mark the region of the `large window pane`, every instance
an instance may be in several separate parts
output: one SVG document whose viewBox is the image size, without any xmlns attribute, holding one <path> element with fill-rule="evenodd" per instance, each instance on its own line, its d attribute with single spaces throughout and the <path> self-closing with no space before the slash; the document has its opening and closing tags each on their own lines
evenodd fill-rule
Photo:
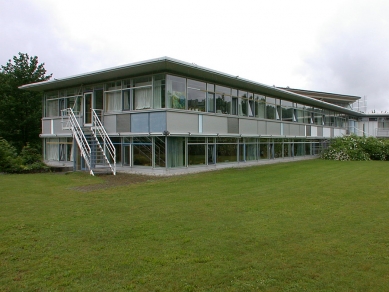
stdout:
<svg viewBox="0 0 389 292">
<path fill-rule="evenodd" d="M 54 99 L 52 100 L 47 100 L 46 103 L 46 116 L 49 117 L 59 116 L 59 99 Z"/>
<path fill-rule="evenodd" d="M 206 96 L 204 91 L 197 89 L 188 88 L 188 109 L 191 110 L 204 112 L 205 110 L 205 106 Z"/>
<path fill-rule="evenodd" d="M 228 95 L 216 93 L 216 113 L 231 114 L 232 114 L 232 97 Z"/>
<path fill-rule="evenodd" d="M 204 144 L 188 144 L 188 164 L 191 165 L 202 165 L 206 163 L 206 147 L 205 149 L 206 145 Z"/>
<path fill-rule="evenodd" d="M 168 137 L 168 167 L 181 167 L 185 166 L 185 139 L 181 137 Z"/>
<path fill-rule="evenodd" d="M 207 95 L 207 111 L 210 112 L 215 112 L 215 94 L 210 92 L 208 92 Z"/>
<path fill-rule="evenodd" d="M 133 98 L 134 102 L 133 109 L 135 110 L 144 109 L 148 109 L 152 108 L 152 88 L 150 87 L 144 87 L 140 88 L 137 88 L 133 89 Z"/>
<path fill-rule="evenodd" d="M 267 97 L 266 100 L 266 118 L 269 119 L 276 119 L 276 113 L 275 100 L 276 99 Z"/>
<path fill-rule="evenodd" d="M 137 138 L 133 138 L 133 165 L 136 166 L 152 166 L 152 143 L 151 138 L 141 137 L 135 137 Z"/>
<path fill-rule="evenodd" d="M 168 103 L 168 107 L 170 108 L 181 109 L 185 109 L 186 103 L 186 79 L 184 78 L 179 77 L 175 76 L 167 75 L 167 85 Z"/>
<path fill-rule="evenodd" d="M 73 111 L 75 114 L 79 114 L 82 110 L 82 106 L 81 100 L 82 102 L 82 97 L 80 96 L 73 96 L 68 98 L 68 107 L 73 109 Z"/>
<path fill-rule="evenodd" d="M 236 162 L 237 160 L 237 144 L 217 144 L 217 161 L 218 163 L 229 162 Z"/>
<path fill-rule="evenodd" d="M 165 159 L 165 137 L 155 137 L 155 167 L 164 167 L 166 166 Z"/>
<path fill-rule="evenodd" d="M 154 93 L 153 100 L 153 107 L 156 108 L 165 108 L 165 75 L 156 75 L 154 78 L 154 86 L 153 95 Z"/>
<path fill-rule="evenodd" d="M 268 159 L 269 157 L 268 148 L 269 150 L 268 143 L 269 142 L 261 142 L 261 144 L 259 146 L 259 155 L 260 159 Z"/>
<path fill-rule="evenodd" d="M 247 92 L 238 90 L 239 100 L 238 102 L 239 104 L 239 115 L 242 116 L 248 116 L 248 99 Z"/>
<path fill-rule="evenodd" d="M 123 109 L 126 110 L 130 110 L 131 108 L 130 109 L 131 103 L 131 92 L 132 94 L 131 90 L 126 90 L 124 91 L 123 92 Z"/>
<path fill-rule="evenodd" d="M 201 90 L 206 91 L 206 83 L 204 82 L 199 81 L 195 80 L 188 79 L 187 82 L 187 84 L 188 88 L 192 88 Z"/>
<path fill-rule="evenodd" d="M 121 111 L 122 109 L 122 104 L 121 91 L 115 91 L 111 92 L 106 92 L 105 95 L 105 111 Z"/>
</svg>

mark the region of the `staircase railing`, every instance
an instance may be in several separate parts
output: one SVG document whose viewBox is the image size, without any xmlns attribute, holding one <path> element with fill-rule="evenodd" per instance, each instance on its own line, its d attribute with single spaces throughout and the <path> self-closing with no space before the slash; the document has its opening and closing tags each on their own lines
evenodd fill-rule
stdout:
<svg viewBox="0 0 389 292">
<path fill-rule="evenodd" d="M 103 125 L 95 109 L 92 109 L 92 126 L 91 128 L 94 135 L 99 148 L 102 152 L 105 159 L 111 170 L 114 176 L 115 174 L 116 176 L 116 150 Z M 108 153 L 108 158 L 107 156 Z M 112 160 L 112 165 L 111 163 Z"/>
<path fill-rule="evenodd" d="M 71 129 L 73 136 L 77 143 L 80 149 L 82 157 L 83 157 L 91 175 L 95 175 L 94 174 L 91 167 L 91 149 L 83 132 L 82 128 L 81 128 L 76 116 L 71 108 L 67 108 L 62 110 L 61 109 L 62 119 L 66 116 L 68 117 L 65 128 L 66 127 Z"/>
</svg>

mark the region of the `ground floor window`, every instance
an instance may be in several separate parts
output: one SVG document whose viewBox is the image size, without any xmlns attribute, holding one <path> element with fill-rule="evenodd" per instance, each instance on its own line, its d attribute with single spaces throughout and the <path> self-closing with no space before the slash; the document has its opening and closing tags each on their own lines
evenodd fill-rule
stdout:
<svg viewBox="0 0 389 292">
<path fill-rule="evenodd" d="M 279 159 L 311 155 L 318 155 L 326 144 L 324 140 L 291 139 L 283 138 L 251 138 L 229 137 L 195 137 L 143 136 L 141 137 L 112 137 L 111 139 L 116 150 L 116 165 L 127 167 L 177 168 L 182 167 L 192 167 L 209 165 L 213 165 L 221 163 L 233 163 L 264 160 L 269 159 Z M 52 161 L 75 161 L 74 157 L 77 158 L 78 148 L 71 137 L 66 138 L 46 138 L 44 145 L 44 154 L 45 160 Z"/>
<path fill-rule="evenodd" d="M 46 140 L 45 138 L 44 149 L 44 159 L 50 161 L 74 161 L 73 140 L 72 138 L 47 138 Z"/>
</svg>

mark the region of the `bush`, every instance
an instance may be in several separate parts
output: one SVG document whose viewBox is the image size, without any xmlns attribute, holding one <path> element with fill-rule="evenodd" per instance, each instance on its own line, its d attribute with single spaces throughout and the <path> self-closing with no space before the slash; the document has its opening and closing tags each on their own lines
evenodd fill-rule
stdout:
<svg viewBox="0 0 389 292">
<path fill-rule="evenodd" d="M 17 154 L 16 149 L 12 146 L 4 139 L 0 137 L 0 172 L 14 173 L 29 172 L 37 172 L 48 171 L 49 167 L 44 164 L 42 160 L 42 157 L 38 150 L 32 147 L 28 144 L 23 148 L 19 156 Z"/>
<path fill-rule="evenodd" d="M 17 156 L 16 149 L 8 143 L 5 139 L 1 138 L 0 139 L 0 172 L 7 172 L 11 173 L 16 172 L 20 172 L 23 168 L 22 164 L 22 160 L 21 158 Z"/>
<path fill-rule="evenodd" d="M 354 160 L 358 161 L 365 160 L 388 160 L 389 156 L 389 141 L 385 140 L 378 139 L 373 137 L 361 137 L 354 135 L 339 137 L 331 140 L 329 147 L 322 152 L 321 157 L 322 159 L 333 160 Z"/>
</svg>

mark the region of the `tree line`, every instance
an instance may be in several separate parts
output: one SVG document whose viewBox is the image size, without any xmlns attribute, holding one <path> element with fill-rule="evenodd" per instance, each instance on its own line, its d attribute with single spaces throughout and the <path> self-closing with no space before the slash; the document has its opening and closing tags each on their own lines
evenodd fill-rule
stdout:
<svg viewBox="0 0 389 292">
<path fill-rule="evenodd" d="M 42 92 L 32 92 L 19 89 L 21 85 L 49 80 L 53 74 L 46 74 L 46 70 L 43 63 L 39 63 L 37 55 L 31 57 L 26 53 L 20 53 L 9 60 L 6 64 L 1 66 L 0 77 L 0 171 L 6 171 L 10 168 L 9 163 L 19 164 L 26 163 L 30 163 L 32 159 L 15 159 L 19 156 L 21 158 L 28 153 L 35 153 L 33 156 L 38 160 L 42 147 L 42 142 L 39 136 L 41 132 L 42 104 Z M 25 169 L 22 164 L 11 169 Z"/>
</svg>

